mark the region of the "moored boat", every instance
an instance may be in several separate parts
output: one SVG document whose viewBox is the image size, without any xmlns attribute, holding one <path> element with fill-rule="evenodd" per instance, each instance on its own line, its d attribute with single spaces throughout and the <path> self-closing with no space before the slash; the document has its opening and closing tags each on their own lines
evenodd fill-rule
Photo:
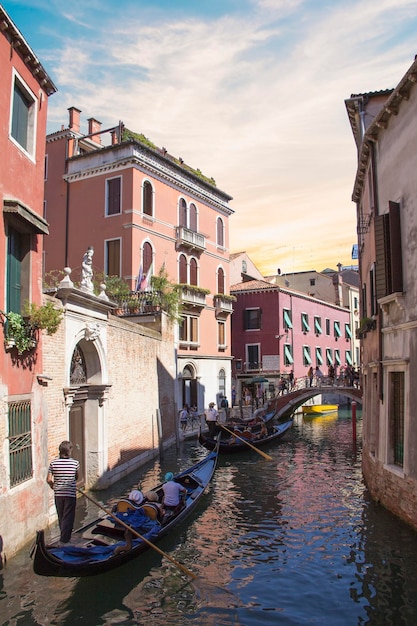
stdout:
<svg viewBox="0 0 417 626">
<path fill-rule="evenodd" d="M 324 404 L 317 404 L 315 405 L 306 405 L 302 406 L 302 413 L 309 415 L 324 415 L 322 414 L 337 412 L 339 407 L 338 405 Z"/>
<path fill-rule="evenodd" d="M 200 444 L 210 450 L 214 450 L 218 444 L 220 454 L 229 454 L 248 451 L 250 447 L 261 448 L 282 438 L 293 424 L 293 418 L 289 420 L 271 425 L 266 430 L 266 434 L 255 433 L 250 430 L 244 429 L 243 430 L 235 428 L 234 434 L 223 434 L 219 433 L 215 439 L 200 431 L 199 440 Z M 220 443 L 218 440 L 220 437 Z"/>
<path fill-rule="evenodd" d="M 43 530 L 38 531 L 33 556 L 33 568 L 36 574 L 44 576 L 71 577 L 81 577 L 99 574 L 120 566 L 131 559 L 136 558 L 182 522 L 196 507 L 213 476 L 217 464 L 218 452 L 217 447 L 198 463 L 174 476 L 173 480 L 186 487 L 186 493 L 182 507 L 170 515 L 166 515 L 160 520 L 154 503 L 150 502 L 137 507 L 132 504 L 128 511 L 125 506 L 126 500 L 120 500 L 122 506 L 114 513 L 102 516 L 73 533 L 71 543 L 63 546 L 56 542 L 47 546 Z M 161 498 L 163 482 L 152 490 Z M 126 524 L 132 529 L 126 536 Z"/>
</svg>

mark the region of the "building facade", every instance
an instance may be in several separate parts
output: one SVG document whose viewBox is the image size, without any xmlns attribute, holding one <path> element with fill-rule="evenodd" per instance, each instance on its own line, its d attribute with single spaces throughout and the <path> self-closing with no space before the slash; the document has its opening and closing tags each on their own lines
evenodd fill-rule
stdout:
<svg viewBox="0 0 417 626">
<path fill-rule="evenodd" d="M 0 353 L 0 531 L 4 548 L 12 552 L 20 545 L 30 526 L 41 523 L 43 512 L 39 502 L 43 501 L 45 492 L 44 457 L 43 453 L 45 401 L 43 383 L 44 354 L 41 333 L 23 337 L 31 341 L 30 349 L 19 351 L 16 347 L 17 327 L 27 303 L 42 305 L 42 260 L 44 236 L 48 234 L 48 225 L 43 216 L 43 193 L 45 142 L 48 98 L 57 90 L 34 52 L 0 4 L 0 64 L 1 68 L 0 113 L 0 198 L 1 204 L 0 253 L 0 271 L 2 276 L 0 294 L 0 317 L 4 339 Z M 12 314 L 15 314 L 16 328 L 12 337 Z"/>
<path fill-rule="evenodd" d="M 243 387 L 252 385 L 252 379 L 260 375 L 268 379 L 268 391 L 275 394 L 278 390 L 278 383 L 281 376 L 287 377 L 292 370 L 295 378 L 305 377 L 310 367 L 319 367 L 322 373 L 327 377 L 329 367 L 333 366 L 338 374 L 346 365 L 353 365 L 350 337 L 350 311 L 346 308 L 330 304 L 302 293 L 283 288 L 265 281 L 253 280 L 231 286 L 231 292 L 236 298 L 232 320 L 233 353 L 234 357 L 234 380 L 238 398 Z"/>
<path fill-rule="evenodd" d="M 415 239 L 417 231 L 417 181 L 415 173 L 417 159 L 416 150 L 417 131 L 415 121 L 417 110 L 417 62 L 415 60 L 395 89 L 377 92 L 352 95 L 345 103 L 357 148 L 358 162 L 352 198 L 356 204 L 358 233 L 359 264 L 361 285 L 361 321 L 359 331 L 362 343 L 363 390 L 363 470 L 365 479 L 372 496 L 417 529 L 417 422 L 414 411 L 416 390 L 413 385 L 417 364 L 417 326 L 416 313 L 417 289 Z"/>
<path fill-rule="evenodd" d="M 89 246 L 94 247 L 94 267 L 108 276 L 120 276 L 128 282 L 132 291 L 148 288 L 150 276 L 164 267 L 172 283 L 180 285 L 183 310 L 175 341 L 176 376 L 175 399 L 178 409 L 186 402 L 202 410 L 221 393 L 230 393 L 231 351 L 230 322 L 233 301 L 228 297 L 229 283 L 229 218 L 233 212 L 229 206 L 230 196 L 220 190 L 214 181 L 156 146 L 143 136 L 129 131 L 120 123 L 112 128 L 104 130 L 95 118 L 89 118 L 85 134 L 81 132 L 81 111 L 71 106 L 68 126 L 48 136 L 46 152 L 45 213 L 52 235 L 45 246 L 45 270 L 47 275 L 66 266 L 71 267 L 75 278 L 79 269 L 78 260 Z"/>
</svg>

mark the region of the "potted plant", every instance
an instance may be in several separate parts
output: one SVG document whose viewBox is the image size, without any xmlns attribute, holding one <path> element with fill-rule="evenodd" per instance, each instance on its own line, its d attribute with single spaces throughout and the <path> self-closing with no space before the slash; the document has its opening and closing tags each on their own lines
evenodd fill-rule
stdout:
<svg viewBox="0 0 417 626">
<path fill-rule="evenodd" d="M 16 349 L 19 355 L 34 349 L 36 347 L 38 340 L 37 334 L 39 330 L 46 330 L 48 335 L 52 335 L 57 331 L 63 315 L 62 310 L 56 309 L 51 301 L 46 304 L 40 306 L 34 303 L 27 304 L 24 309 L 24 317 L 19 313 L 11 311 L 7 313 L 1 312 L 4 318 L 4 322 L 5 346 L 6 350 Z"/>
</svg>

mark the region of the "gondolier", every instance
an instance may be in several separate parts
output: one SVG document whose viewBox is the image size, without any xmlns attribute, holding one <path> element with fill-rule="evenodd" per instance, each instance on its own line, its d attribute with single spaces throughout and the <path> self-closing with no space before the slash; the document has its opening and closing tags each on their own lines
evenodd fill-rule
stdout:
<svg viewBox="0 0 417 626">
<path fill-rule="evenodd" d="M 49 466 L 47 478 L 47 482 L 54 492 L 56 508 L 59 522 L 60 532 L 60 540 L 63 544 L 67 544 L 70 540 L 74 523 L 76 506 L 76 482 L 78 478 L 79 466 L 79 461 L 75 459 L 71 458 L 72 444 L 70 441 L 62 441 L 59 447 L 59 458 L 52 461 Z"/>
<path fill-rule="evenodd" d="M 206 421 L 209 431 L 209 436 L 210 438 L 214 437 L 219 414 L 215 406 L 214 402 L 210 402 L 209 407 L 206 412 Z"/>
</svg>

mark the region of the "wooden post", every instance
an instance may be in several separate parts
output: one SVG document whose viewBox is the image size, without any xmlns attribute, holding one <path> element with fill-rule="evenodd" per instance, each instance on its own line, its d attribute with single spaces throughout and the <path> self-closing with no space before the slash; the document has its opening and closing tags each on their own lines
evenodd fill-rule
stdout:
<svg viewBox="0 0 417 626">
<path fill-rule="evenodd" d="M 353 441 L 356 442 L 356 409 L 357 405 L 356 401 L 352 401 L 351 405 L 352 413 L 352 431 Z"/>
</svg>

